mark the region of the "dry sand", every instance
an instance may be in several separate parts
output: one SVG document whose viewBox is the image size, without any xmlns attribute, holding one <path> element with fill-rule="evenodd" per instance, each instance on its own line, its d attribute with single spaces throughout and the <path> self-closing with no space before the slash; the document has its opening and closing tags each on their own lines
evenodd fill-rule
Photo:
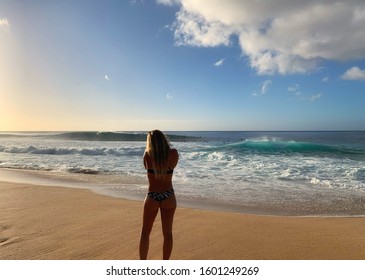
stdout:
<svg viewBox="0 0 365 280">
<path fill-rule="evenodd" d="M 142 202 L 120 199 L 99 195 L 88 190 L 57 187 L 50 187 L 0 182 L 0 259 L 126 259 L 130 260 L 138 259 L 138 247 L 142 210 Z M 263 216 L 178 208 L 174 223 L 174 247 L 171 259 L 227 259 L 278 260 L 333 259 L 347 260 L 354 259 L 365 260 L 365 217 L 291 217 Z M 157 218 L 151 237 L 149 259 L 161 259 L 162 249 L 161 221 Z"/>
</svg>

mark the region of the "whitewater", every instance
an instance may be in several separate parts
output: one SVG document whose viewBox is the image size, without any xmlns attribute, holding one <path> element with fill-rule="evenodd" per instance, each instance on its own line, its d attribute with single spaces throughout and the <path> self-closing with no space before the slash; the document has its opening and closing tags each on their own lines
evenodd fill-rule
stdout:
<svg viewBox="0 0 365 280">
<path fill-rule="evenodd" d="M 349 131 L 347 132 L 167 132 L 173 146 L 178 149 L 180 158 L 173 180 L 175 191 L 181 204 L 201 208 L 217 208 L 250 213 L 289 215 L 365 215 L 365 131 Z M 87 187 L 104 194 L 120 197 L 133 197 L 142 199 L 147 189 L 146 171 L 143 166 L 142 158 L 145 148 L 146 132 L 116 132 L 8 133 L 2 132 L 0 136 L 0 169 L 4 171 L 9 170 L 21 170 L 42 178 L 57 178 L 78 187 Z"/>
</svg>

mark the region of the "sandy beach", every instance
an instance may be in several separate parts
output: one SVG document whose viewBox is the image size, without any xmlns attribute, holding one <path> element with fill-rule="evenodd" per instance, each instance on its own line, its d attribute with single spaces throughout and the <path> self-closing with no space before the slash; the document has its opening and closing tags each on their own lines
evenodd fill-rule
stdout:
<svg viewBox="0 0 365 280">
<path fill-rule="evenodd" d="M 6 260 L 17 259 L 138 259 L 138 246 L 142 209 L 142 202 L 115 198 L 96 194 L 89 190 L 0 182 L 0 259 Z M 184 260 L 219 259 L 285 260 L 328 259 L 350 260 L 355 259 L 365 260 L 365 217 L 287 217 L 250 215 L 234 213 L 178 208 L 174 225 L 174 247 L 171 258 Z M 161 259 L 161 222 L 157 219 L 151 237 L 149 259 Z"/>
</svg>

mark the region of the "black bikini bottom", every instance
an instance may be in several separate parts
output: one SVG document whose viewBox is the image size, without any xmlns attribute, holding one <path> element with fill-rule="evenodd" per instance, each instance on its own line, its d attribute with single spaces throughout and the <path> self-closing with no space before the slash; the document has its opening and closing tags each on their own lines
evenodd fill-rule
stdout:
<svg viewBox="0 0 365 280">
<path fill-rule="evenodd" d="M 147 196 L 150 198 L 154 199 L 155 201 L 160 202 L 166 199 L 172 195 L 174 194 L 174 190 L 173 189 L 163 192 L 148 192 Z"/>
</svg>

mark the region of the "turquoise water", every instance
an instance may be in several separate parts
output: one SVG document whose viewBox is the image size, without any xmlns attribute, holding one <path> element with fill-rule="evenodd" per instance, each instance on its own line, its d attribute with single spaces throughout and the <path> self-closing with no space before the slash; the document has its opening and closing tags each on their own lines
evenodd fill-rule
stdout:
<svg viewBox="0 0 365 280">
<path fill-rule="evenodd" d="M 323 215 L 365 215 L 365 131 L 351 132 L 168 132 L 172 145 L 178 149 L 180 157 L 179 164 L 174 173 L 174 185 L 180 201 L 191 202 L 204 208 L 208 205 L 218 205 L 238 211 L 284 214 Z M 51 174 L 79 174 L 94 179 L 96 175 L 103 189 L 113 196 L 120 191 L 131 193 L 144 193 L 146 189 L 146 177 L 142 162 L 146 136 L 146 132 L 84 132 L 34 133 L 0 133 L 0 168 L 7 168 L 42 171 Z M 107 178 L 116 178 L 111 183 Z"/>
</svg>

